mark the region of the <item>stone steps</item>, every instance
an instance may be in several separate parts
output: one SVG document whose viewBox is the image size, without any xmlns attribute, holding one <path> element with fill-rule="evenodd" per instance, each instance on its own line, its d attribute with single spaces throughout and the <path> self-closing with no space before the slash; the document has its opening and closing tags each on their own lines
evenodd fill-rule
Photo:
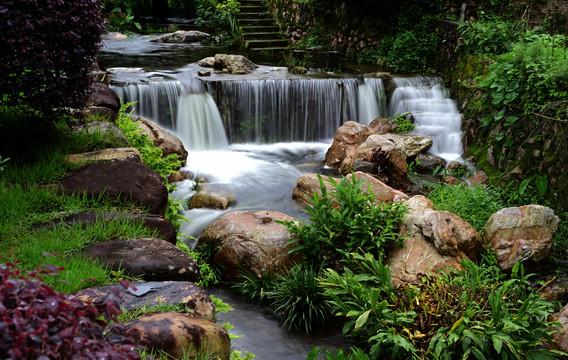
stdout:
<svg viewBox="0 0 568 360">
<path fill-rule="evenodd" d="M 237 20 L 243 31 L 243 36 L 247 48 L 252 51 L 282 51 L 287 48 L 288 42 L 279 31 L 279 28 L 270 14 L 263 0 L 242 0 L 237 16 Z"/>
</svg>

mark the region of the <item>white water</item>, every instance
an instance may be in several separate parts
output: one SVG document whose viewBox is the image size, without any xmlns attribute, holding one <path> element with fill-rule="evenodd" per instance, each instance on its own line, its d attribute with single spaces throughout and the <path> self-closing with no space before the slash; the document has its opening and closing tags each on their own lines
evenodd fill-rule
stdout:
<svg viewBox="0 0 568 360">
<path fill-rule="evenodd" d="M 174 128 L 188 150 L 196 151 L 209 150 L 223 150 L 227 149 L 229 144 L 226 136 L 221 117 L 215 102 L 210 94 L 204 93 L 199 94 L 181 94 L 179 102 L 176 122 Z"/>
<path fill-rule="evenodd" d="M 429 151 L 432 155 L 442 158 L 448 163 L 452 161 L 463 163 L 463 147 L 461 143 L 462 132 L 461 127 L 462 116 L 459 112 L 455 103 L 448 95 L 437 79 L 429 78 L 394 78 L 396 87 L 390 101 L 389 112 L 390 116 L 411 112 L 416 126 L 412 133 L 429 137 L 433 140 L 433 144 Z"/>
<path fill-rule="evenodd" d="M 386 117 L 386 97 L 383 84 L 381 79 L 362 79 L 359 84 L 358 105 L 358 122 L 365 125 L 369 125 L 373 120 L 379 117 Z"/>
</svg>

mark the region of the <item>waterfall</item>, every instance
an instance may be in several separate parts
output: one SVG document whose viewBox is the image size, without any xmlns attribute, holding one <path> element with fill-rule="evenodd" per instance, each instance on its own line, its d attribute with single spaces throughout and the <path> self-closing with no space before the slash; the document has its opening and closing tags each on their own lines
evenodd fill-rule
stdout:
<svg viewBox="0 0 568 360">
<path fill-rule="evenodd" d="M 138 84 L 132 84 L 124 86 L 112 86 L 112 88 L 122 100 L 123 103 L 137 102 L 131 107 L 134 115 L 144 117 L 161 124 L 169 128 L 174 129 L 175 125 L 179 95 L 184 92 L 184 88 L 181 82 L 177 81 L 162 81 L 158 82 L 154 82 Z"/>
<path fill-rule="evenodd" d="M 223 149 L 229 145 L 217 106 L 211 95 L 207 94 L 199 82 L 191 81 L 185 84 L 178 81 L 160 81 L 150 83 L 134 84 L 123 86 L 111 86 L 124 103 L 135 102 L 133 106 L 133 114 L 147 118 L 160 124 L 170 129 L 177 134 L 190 150 L 204 150 Z"/>
<path fill-rule="evenodd" d="M 386 109 L 386 98 L 383 83 L 381 79 L 375 79 L 371 78 L 365 79 L 364 78 L 360 80 L 358 91 L 359 91 L 358 98 L 358 122 L 365 125 L 369 125 L 375 118 L 386 116 L 385 107 Z"/>
<path fill-rule="evenodd" d="M 180 99 L 177 118 L 176 127 L 177 132 L 183 142 L 191 151 L 214 150 L 223 150 L 228 148 L 228 142 L 217 105 L 211 95 L 207 93 L 195 94 L 183 94 Z"/>
<path fill-rule="evenodd" d="M 392 80 L 396 87 L 390 101 L 389 112 L 390 116 L 411 112 L 416 126 L 412 133 L 429 137 L 433 140 L 433 144 L 429 151 L 432 155 L 440 157 L 448 162 L 453 161 L 463 162 L 462 156 L 463 152 L 461 141 L 462 134 L 461 123 L 462 118 L 454 101 L 449 98 L 447 92 L 441 85 L 439 80 L 434 78 L 397 78 Z"/>
</svg>

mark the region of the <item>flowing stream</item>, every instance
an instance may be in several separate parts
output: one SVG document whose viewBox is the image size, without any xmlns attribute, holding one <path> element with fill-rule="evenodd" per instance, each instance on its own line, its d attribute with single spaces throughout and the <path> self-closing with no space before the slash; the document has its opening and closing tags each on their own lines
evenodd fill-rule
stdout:
<svg viewBox="0 0 568 360">
<path fill-rule="evenodd" d="M 149 43 L 148 36 L 121 41 L 107 41 L 102 57 L 105 65 L 111 68 L 112 87 L 125 102 L 135 102 L 134 113 L 157 121 L 181 138 L 189 152 L 185 169 L 207 180 L 210 186 L 233 194 L 237 201 L 226 211 L 202 209 L 186 210 L 183 215 L 192 221 L 182 225 L 181 231 L 191 246 L 206 225 L 229 210 L 277 210 L 298 218 L 306 218 L 305 214 L 292 199 L 291 194 L 301 173 L 329 171 L 322 163 L 336 130 L 346 120 L 355 120 L 368 125 L 375 117 L 411 112 L 417 125 L 414 133 L 432 137 L 434 144 L 429 152 L 448 161 L 454 160 L 462 162 L 461 131 L 461 116 L 437 78 L 393 78 L 394 91 L 388 101 L 383 80 L 371 77 L 358 77 L 313 71 L 304 76 L 290 75 L 283 68 L 263 65 L 252 75 L 231 75 L 214 73 L 211 77 L 198 79 L 196 61 L 215 53 L 215 49 L 193 44 L 178 45 Z M 265 309 L 242 301 L 226 290 L 218 289 L 218 293 L 234 307 L 234 311 L 221 317 L 221 321 L 230 321 L 235 327 L 234 333 L 246 335 L 236 343 L 238 349 L 255 353 L 258 359 L 296 360 L 305 358 L 313 346 L 327 348 L 348 347 L 346 340 L 325 333 L 322 337 L 289 334 L 278 326 L 278 321 Z M 193 197 L 195 183 L 190 179 L 179 183 L 172 197 L 184 201 Z"/>
</svg>

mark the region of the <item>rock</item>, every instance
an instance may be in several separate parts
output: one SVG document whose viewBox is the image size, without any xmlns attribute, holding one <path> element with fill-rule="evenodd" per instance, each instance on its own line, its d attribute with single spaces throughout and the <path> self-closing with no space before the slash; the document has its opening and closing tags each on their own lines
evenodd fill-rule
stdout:
<svg viewBox="0 0 568 360">
<path fill-rule="evenodd" d="M 356 179 L 364 178 L 365 180 L 362 185 L 362 189 L 364 192 L 368 192 L 369 184 L 377 202 L 378 201 L 383 201 L 387 203 L 396 203 L 408 200 L 409 196 L 401 192 L 390 187 L 381 181 L 363 172 L 354 173 Z M 293 191 L 293 197 L 296 201 L 305 206 L 310 203 L 307 196 L 313 196 L 316 191 L 321 194 L 321 188 L 319 180 L 316 174 L 311 173 L 301 175 L 297 181 L 297 185 Z M 322 175 L 325 186 L 328 192 L 332 191 L 333 187 L 328 180 L 330 177 Z M 346 178 L 351 179 L 351 173 Z M 339 182 L 341 180 L 337 179 L 335 180 Z"/>
<path fill-rule="evenodd" d="M 116 93 L 107 85 L 99 82 L 95 82 L 91 84 L 90 89 L 91 92 L 88 98 L 86 103 L 86 107 L 105 107 L 109 109 L 114 113 L 117 114 L 120 108 L 120 99 Z"/>
<path fill-rule="evenodd" d="M 192 178 L 190 172 L 186 171 L 179 171 L 174 173 L 173 173 L 168 176 L 168 182 L 171 183 L 183 181 Z"/>
<path fill-rule="evenodd" d="M 84 227 L 97 222 L 98 221 L 110 222 L 120 220 L 127 220 L 136 223 L 141 223 L 146 227 L 157 231 L 157 235 L 161 239 L 175 245 L 177 241 L 177 232 L 175 228 L 169 220 L 162 216 L 153 214 L 114 213 L 79 213 L 64 218 L 61 222 L 68 225 L 80 224 Z"/>
<path fill-rule="evenodd" d="M 277 223 L 274 221 L 292 220 L 292 218 L 280 212 L 274 211 L 233 211 L 223 215 L 204 229 L 198 241 L 197 247 L 207 245 L 217 249 L 213 258 L 213 263 L 224 266 L 223 280 L 236 280 L 240 278 L 240 271 L 243 269 L 254 272 L 260 276 L 267 271 L 271 271 L 282 274 L 296 262 L 297 258 L 288 253 L 291 248 L 287 243 L 291 238 L 286 226 Z"/>
<path fill-rule="evenodd" d="M 211 76 L 211 71 L 205 70 L 199 70 L 198 72 L 198 76 L 204 77 Z"/>
<path fill-rule="evenodd" d="M 427 151 L 432 146 L 432 141 L 429 137 L 414 135 L 380 134 L 372 134 L 366 141 L 366 146 L 370 146 L 371 143 L 376 147 L 381 147 L 385 150 L 395 148 L 401 150 L 407 158 L 413 158 L 419 154 Z"/>
<path fill-rule="evenodd" d="M 157 38 L 151 39 L 150 42 L 165 43 L 187 43 L 200 42 L 207 38 L 211 36 L 210 34 L 204 32 L 191 30 L 192 31 L 186 31 L 180 30 L 173 33 L 165 34 Z"/>
<path fill-rule="evenodd" d="M 530 265 L 538 265 L 547 259 L 551 249 L 554 235 L 558 227 L 559 219 L 550 208 L 538 205 L 528 205 L 502 209 L 491 216 L 485 228 L 484 237 L 494 249 L 499 268 L 503 270 L 509 270 L 518 262 L 526 263 Z"/>
<path fill-rule="evenodd" d="M 486 173 L 482 170 L 480 170 L 476 172 L 476 174 L 470 177 L 465 180 L 468 185 L 477 185 L 479 186 L 484 185 L 487 183 L 488 177 Z"/>
<path fill-rule="evenodd" d="M 384 182 L 391 186 L 401 189 L 406 188 L 407 180 L 407 159 L 405 154 L 402 150 L 398 148 L 391 141 L 383 142 L 382 135 L 371 135 L 366 139 L 364 143 L 357 148 L 354 156 L 354 160 L 362 160 L 369 161 L 375 164 L 378 170 L 378 174 Z"/>
<path fill-rule="evenodd" d="M 196 282 L 200 280 L 200 271 L 197 262 L 187 254 L 172 244 L 163 240 L 151 238 L 100 242 L 92 244 L 86 247 L 81 253 L 87 257 L 99 260 L 104 265 L 115 271 L 124 270 L 127 275 L 138 276 L 147 281 L 189 281 Z"/>
<path fill-rule="evenodd" d="M 138 127 L 143 130 L 141 133 L 147 134 L 154 143 L 154 145 L 162 149 L 164 158 L 171 154 L 177 154 L 184 167 L 185 165 L 188 153 L 183 144 L 183 143 L 179 138 L 168 131 L 155 122 L 149 120 L 141 117 L 133 116 L 130 118 L 135 122 L 140 122 Z"/>
<path fill-rule="evenodd" d="M 293 68 L 289 69 L 289 72 L 292 74 L 306 74 L 308 71 L 308 69 L 302 66 L 294 66 Z"/>
<path fill-rule="evenodd" d="M 215 57 L 208 57 L 198 61 L 196 65 L 203 67 L 213 68 L 215 63 Z"/>
<path fill-rule="evenodd" d="M 354 160 L 353 165 L 353 171 L 356 172 L 362 172 L 374 175 L 378 174 L 378 171 L 377 164 L 369 161 L 359 160 Z"/>
<path fill-rule="evenodd" d="M 131 147 L 127 148 L 107 148 L 102 150 L 76 154 L 70 154 L 65 156 L 65 161 L 70 163 L 79 165 L 94 162 L 106 162 L 115 160 L 120 161 L 129 160 L 127 161 L 141 162 L 141 154 L 136 148 Z"/>
<path fill-rule="evenodd" d="M 212 188 L 205 184 L 200 186 L 199 190 L 197 192 L 191 199 L 189 203 L 189 209 L 201 208 L 212 209 L 226 210 L 231 204 L 235 202 L 236 198 L 235 196 L 225 191 L 217 189 Z"/>
<path fill-rule="evenodd" d="M 474 228 L 468 223 L 456 215 L 446 211 L 437 211 L 431 201 L 423 196 L 419 195 L 413 197 L 406 202 L 408 213 L 405 217 L 404 224 L 400 232 L 402 236 L 411 235 L 404 240 L 405 248 L 397 248 L 390 253 L 387 259 L 393 277 L 403 281 L 417 281 L 422 274 L 431 275 L 445 266 L 461 270 L 461 261 L 466 259 L 475 260 L 478 251 L 482 243 L 482 239 Z"/>
<path fill-rule="evenodd" d="M 461 181 L 458 179 L 452 176 L 448 176 L 444 177 L 444 182 L 447 184 L 452 185 L 456 185 L 461 184 Z"/>
<path fill-rule="evenodd" d="M 259 67 L 258 66 L 245 57 L 241 55 L 215 54 L 215 60 L 214 67 L 216 70 L 220 70 L 227 69 L 228 74 L 249 74 Z"/>
<path fill-rule="evenodd" d="M 363 125 L 353 121 L 347 121 L 336 131 L 333 143 L 326 153 L 326 164 L 341 173 L 348 173 L 352 170 L 353 157 L 358 147 L 365 141 L 369 134 L 369 128 Z"/>
<path fill-rule="evenodd" d="M 558 331 L 551 335 L 554 343 L 550 344 L 551 348 L 565 352 L 568 352 L 568 304 L 561 309 L 558 313 L 551 316 L 550 321 L 555 321 L 559 322 L 560 329 L 555 328 Z"/>
<path fill-rule="evenodd" d="M 116 32 L 109 32 L 104 34 L 103 33 L 102 39 L 105 40 L 124 40 L 128 38 L 128 36 L 124 34 Z"/>
<path fill-rule="evenodd" d="M 421 173 L 433 174 L 436 169 L 440 172 L 444 169 L 446 164 L 444 160 L 438 157 L 428 154 L 418 154 L 415 160 L 415 165 L 414 169 Z"/>
<path fill-rule="evenodd" d="M 456 161 L 452 161 L 448 164 L 447 169 L 448 173 L 453 174 L 454 176 L 458 176 L 454 174 L 466 173 L 465 172 L 466 170 L 465 165 L 460 163 Z"/>
<path fill-rule="evenodd" d="M 396 123 L 389 119 L 379 118 L 377 118 L 370 123 L 368 127 L 372 132 L 372 133 L 381 135 L 384 134 L 389 133 L 395 130 L 397 127 Z"/>
<path fill-rule="evenodd" d="M 210 297 L 205 290 L 190 282 L 184 281 L 168 281 L 164 282 L 136 282 L 130 283 L 131 287 L 127 290 L 117 285 L 104 285 L 79 291 L 76 295 L 80 300 L 94 302 L 99 301 L 107 297 L 113 287 L 118 289 L 120 299 L 118 304 L 126 311 L 130 311 L 142 308 L 168 304 L 175 305 L 181 305 L 191 311 L 193 316 L 212 321 L 215 319 L 215 307 Z"/>
<path fill-rule="evenodd" d="M 230 339 L 227 330 L 220 325 L 205 320 L 192 317 L 186 314 L 176 313 L 169 312 L 147 315 L 125 323 L 126 329 L 139 329 L 142 339 L 147 341 L 152 349 L 159 350 L 167 353 L 174 359 L 180 359 L 193 358 L 188 356 L 193 352 L 197 353 L 201 350 L 202 353 L 206 353 L 215 359 L 225 360 L 229 360 L 231 349 Z"/>
<path fill-rule="evenodd" d="M 107 107 L 101 106 L 91 106 L 83 110 L 83 114 L 87 117 L 89 116 L 93 116 L 99 118 L 104 118 L 109 120 L 110 121 L 114 121 L 118 118 L 118 114 L 111 109 Z"/>
<path fill-rule="evenodd" d="M 103 196 L 111 200 L 131 201 L 138 205 L 147 209 L 152 214 L 164 215 L 168 202 L 168 192 L 159 174 L 143 164 L 132 161 L 113 161 L 105 163 L 95 163 L 84 166 L 74 173 L 60 181 L 60 190 L 68 195 L 85 193 L 90 198 Z"/>
</svg>

